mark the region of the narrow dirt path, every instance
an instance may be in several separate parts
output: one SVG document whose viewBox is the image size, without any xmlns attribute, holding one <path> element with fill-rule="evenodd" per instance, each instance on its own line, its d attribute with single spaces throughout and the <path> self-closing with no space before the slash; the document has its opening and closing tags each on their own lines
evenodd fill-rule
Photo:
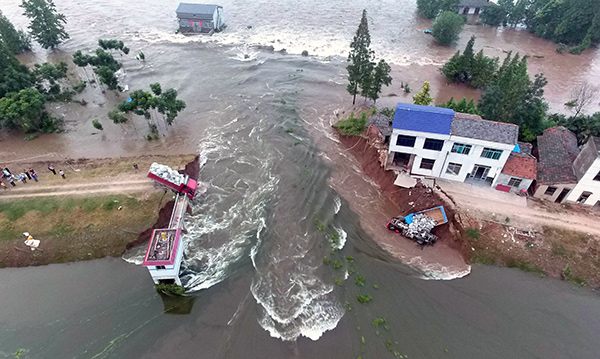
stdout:
<svg viewBox="0 0 600 359">
<path fill-rule="evenodd" d="M 119 180 L 89 183 L 77 183 L 73 184 L 69 183 L 49 186 L 47 185 L 41 186 L 37 186 L 26 184 L 21 184 L 16 187 L 0 192 L 0 201 L 5 201 L 19 199 L 46 197 L 86 195 L 95 194 L 129 193 L 138 192 L 151 191 L 156 189 L 153 182 L 147 179 L 137 179 L 133 180 Z"/>
</svg>

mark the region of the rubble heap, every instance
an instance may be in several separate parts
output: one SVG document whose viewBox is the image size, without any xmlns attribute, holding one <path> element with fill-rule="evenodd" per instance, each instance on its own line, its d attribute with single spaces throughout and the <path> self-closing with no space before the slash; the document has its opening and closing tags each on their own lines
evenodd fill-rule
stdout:
<svg viewBox="0 0 600 359">
<path fill-rule="evenodd" d="M 413 216 L 413 222 L 407 226 L 409 227 L 405 231 L 405 236 L 412 238 L 420 238 L 418 237 L 426 238 L 431 231 L 437 224 L 435 220 L 422 213 L 418 213 Z"/>
<path fill-rule="evenodd" d="M 150 172 L 155 175 L 159 177 L 177 185 L 183 184 L 185 180 L 185 175 L 181 174 L 178 172 L 172 169 L 168 166 L 157 163 L 153 163 L 150 168 Z"/>
</svg>

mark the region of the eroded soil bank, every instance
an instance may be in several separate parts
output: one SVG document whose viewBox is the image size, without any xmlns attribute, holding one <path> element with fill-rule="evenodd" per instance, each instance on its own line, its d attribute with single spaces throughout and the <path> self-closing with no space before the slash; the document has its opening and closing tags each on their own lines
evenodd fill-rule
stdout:
<svg viewBox="0 0 600 359">
<path fill-rule="evenodd" d="M 380 149 L 365 137 L 337 135 L 343 146 L 358 161 L 363 172 L 379 186 L 382 196 L 394 203 L 399 214 L 406 214 L 437 206 L 444 205 L 449 221 L 448 225 L 437 227 L 433 232 L 440 238 L 439 242 L 459 252 L 466 262 L 513 267 L 526 271 L 563 279 L 582 285 L 600 287 L 600 240 L 591 234 L 540 225 L 538 230 L 525 233 L 512 226 L 509 218 L 498 218 L 493 214 L 472 213 L 457 206 L 450 197 L 421 185 L 406 189 L 394 185 L 396 174 L 392 171 L 385 171 L 380 164 Z M 386 240 L 374 236 L 375 240 L 387 248 Z M 399 236 L 398 241 L 409 241 L 409 239 Z M 467 234 L 469 227 L 471 232 L 476 231 L 477 235 Z M 425 251 L 434 249 L 425 246 Z"/>
</svg>

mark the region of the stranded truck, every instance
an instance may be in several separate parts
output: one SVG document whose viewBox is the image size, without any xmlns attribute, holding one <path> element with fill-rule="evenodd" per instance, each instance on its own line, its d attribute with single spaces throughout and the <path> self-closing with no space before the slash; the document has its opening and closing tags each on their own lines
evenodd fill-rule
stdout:
<svg viewBox="0 0 600 359">
<path fill-rule="evenodd" d="M 167 166 L 156 163 L 153 163 L 148 174 L 148 177 L 178 193 L 187 195 L 191 199 L 193 199 L 196 191 L 197 181 L 186 175 L 181 174 Z"/>
<path fill-rule="evenodd" d="M 390 220 L 386 227 L 390 230 L 400 233 L 406 237 L 414 240 L 421 246 L 428 244 L 433 245 L 437 240 L 437 236 L 431 233 L 432 229 L 437 226 L 448 222 L 444 208 L 441 206 L 403 216 L 396 217 Z"/>
</svg>

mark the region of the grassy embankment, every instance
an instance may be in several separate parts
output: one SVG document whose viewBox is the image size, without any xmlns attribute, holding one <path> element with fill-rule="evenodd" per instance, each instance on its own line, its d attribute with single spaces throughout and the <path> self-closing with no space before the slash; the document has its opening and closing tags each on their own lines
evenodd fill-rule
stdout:
<svg viewBox="0 0 600 359">
<path fill-rule="evenodd" d="M 0 267 L 17 267 L 69 262 L 99 258 L 107 256 L 120 256 L 128 244 L 138 238 L 139 234 L 153 225 L 157 218 L 159 209 L 172 199 L 172 194 L 150 187 L 136 193 L 108 194 L 81 193 L 70 196 L 43 197 L 6 201 L 0 201 Z M 38 170 L 40 182 L 17 185 L 20 192 L 10 190 L 3 192 L 8 195 L 18 193 L 52 193 L 55 189 L 74 184 L 113 182 L 134 177 L 143 181 L 149 164 L 154 161 L 166 164 L 176 169 L 182 168 L 194 159 L 194 155 L 188 156 L 144 157 L 134 158 L 69 161 L 65 163 L 55 163 L 56 168 L 65 168 L 67 181 L 43 169 L 43 163 L 29 164 Z M 32 251 L 22 242 L 26 239 L 22 232 L 28 232 L 41 242 L 39 250 Z M 135 172 L 131 163 L 138 163 L 141 172 Z"/>
<path fill-rule="evenodd" d="M 467 238 L 470 249 L 468 257 L 471 263 L 478 263 L 490 265 L 498 265 L 516 268 L 529 272 L 563 279 L 581 285 L 589 285 L 593 287 L 600 287 L 600 241 L 595 237 L 585 233 L 553 227 L 544 226 L 541 232 L 530 238 L 519 236 L 510 233 L 508 224 L 503 226 L 496 223 L 483 224 L 478 238 L 472 233 L 467 232 Z"/>
</svg>

